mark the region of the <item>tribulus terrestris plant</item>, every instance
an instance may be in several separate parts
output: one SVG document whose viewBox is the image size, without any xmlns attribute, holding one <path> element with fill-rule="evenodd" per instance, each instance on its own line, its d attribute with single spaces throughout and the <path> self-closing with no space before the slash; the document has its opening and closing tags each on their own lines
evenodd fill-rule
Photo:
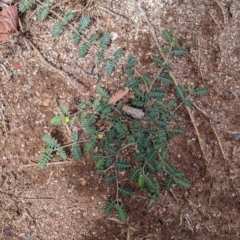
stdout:
<svg viewBox="0 0 240 240">
<path fill-rule="evenodd" d="M 124 222 L 127 217 L 126 211 L 123 205 L 122 197 L 129 197 L 133 194 L 133 190 L 130 186 L 134 186 L 138 187 L 148 196 L 152 199 L 157 199 L 160 195 L 160 189 L 159 184 L 155 177 L 157 173 L 164 173 L 168 176 L 166 180 L 165 187 L 168 191 L 175 183 L 185 188 L 190 188 L 190 182 L 184 178 L 184 174 L 168 162 L 168 158 L 167 141 L 177 134 L 183 134 L 183 129 L 179 127 L 170 127 L 169 123 L 178 117 L 175 111 L 181 103 L 191 106 L 191 96 L 200 96 L 208 92 L 205 88 L 198 88 L 190 87 L 186 90 L 180 86 L 175 86 L 176 99 L 167 99 L 164 88 L 158 87 L 159 83 L 172 85 L 173 81 L 168 73 L 171 68 L 161 57 L 157 56 L 154 58 L 154 62 L 162 70 L 160 75 L 154 80 L 148 73 L 141 76 L 134 76 L 134 68 L 137 63 L 137 59 L 130 55 L 125 69 L 126 75 L 129 79 L 125 86 L 134 93 L 134 97 L 126 106 L 121 99 L 116 106 L 109 103 L 110 96 L 106 90 L 100 87 L 97 90 L 99 97 L 92 102 L 84 100 L 80 102 L 76 113 L 70 114 L 65 106 L 59 106 L 62 112 L 62 116 L 56 116 L 52 119 L 51 124 L 56 125 L 66 123 L 72 126 L 80 126 L 86 134 L 87 138 L 87 142 L 80 145 L 79 140 L 78 131 L 72 133 L 72 143 L 66 146 L 62 146 L 55 139 L 50 136 L 44 136 L 44 140 L 47 144 L 42 158 L 39 163 L 39 167 L 44 167 L 54 155 L 54 151 L 64 160 L 68 157 L 64 149 L 70 146 L 72 155 L 77 161 L 82 160 L 83 152 L 89 152 L 91 157 L 94 161 L 99 174 L 105 183 L 116 183 L 116 196 L 110 199 L 104 209 L 104 213 L 108 214 L 115 209 L 120 220 Z M 171 50 L 166 48 L 166 54 L 181 55 L 186 51 L 182 48 Z M 128 181 L 120 182 L 119 173 L 123 171 L 126 171 L 128 175 Z M 171 33 L 166 30 L 163 33 L 165 38 Z M 128 156 L 133 155 L 133 159 Z M 165 178 L 164 174 L 161 175 Z"/>
<path fill-rule="evenodd" d="M 154 56 L 153 61 L 159 69 L 158 76 L 154 78 L 148 73 L 140 75 L 135 69 L 138 62 L 134 56 L 130 55 L 125 65 L 125 74 L 128 79 L 126 89 L 131 91 L 134 97 L 130 99 L 117 99 L 117 105 L 110 97 L 108 92 L 102 87 L 97 88 L 98 96 L 93 101 L 81 100 L 75 113 L 71 113 L 66 106 L 60 105 L 61 115 L 53 117 L 50 124 L 57 125 L 66 124 L 75 130 L 71 132 L 71 142 L 63 146 L 60 141 L 49 135 L 45 135 L 43 139 L 47 146 L 43 149 L 43 155 L 39 162 L 39 167 L 43 168 L 57 155 L 65 161 L 70 154 L 77 161 L 81 161 L 85 153 L 89 153 L 94 162 L 99 175 L 105 183 L 116 185 L 116 194 L 110 198 L 104 209 L 105 215 L 115 211 L 121 221 L 125 222 L 127 218 L 127 213 L 124 206 L 124 197 L 131 197 L 134 193 L 134 189 L 138 188 L 152 200 L 160 196 L 159 177 L 165 180 L 165 189 L 169 191 L 175 183 L 184 188 L 190 188 L 190 182 L 185 178 L 183 173 L 175 168 L 168 160 L 168 151 L 167 146 L 168 140 L 172 138 L 177 134 L 184 134 L 182 127 L 171 127 L 170 122 L 177 118 L 177 110 L 182 103 L 191 108 L 193 97 L 198 97 L 207 93 L 207 88 L 196 88 L 191 86 L 186 89 L 179 85 L 174 87 L 175 98 L 171 99 L 166 95 L 165 85 L 174 84 L 173 80 L 169 74 L 171 67 L 160 55 Z M 78 23 L 71 36 L 74 45 L 79 45 L 78 52 L 80 58 L 85 57 L 92 47 L 97 48 L 97 58 L 99 63 L 104 61 L 105 52 L 111 42 L 110 34 L 106 33 L 101 36 L 95 33 L 86 38 L 85 33 L 90 26 L 91 20 L 89 16 L 83 16 Z M 185 54 L 185 48 L 179 47 L 178 40 L 170 31 L 164 29 L 163 34 L 166 44 L 161 50 L 167 59 L 173 56 L 181 56 Z M 63 33 L 64 29 L 74 18 L 74 14 L 69 12 L 59 21 L 54 26 L 52 32 L 53 37 L 58 37 Z M 124 52 L 120 48 L 115 50 L 112 57 L 106 59 L 105 71 L 108 75 L 112 74 Z M 45 20 L 50 11 L 51 1 L 44 1 L 39 12 L 39 20 Z M 30 0 L 23 0 L 19 7 L 21 12 L 28 10 L 38 1 Z M 125 172 L 128 179 L 123 181 L 121 172 Z"/>
</svg>

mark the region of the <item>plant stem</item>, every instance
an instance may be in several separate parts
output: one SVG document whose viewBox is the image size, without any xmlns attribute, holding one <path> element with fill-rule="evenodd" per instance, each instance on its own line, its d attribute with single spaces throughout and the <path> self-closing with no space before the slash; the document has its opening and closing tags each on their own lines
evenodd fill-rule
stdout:
<svg viewBox="0 0 240 240">
<path fill-rule="evenodd" d="M 84 141 L 79 141 L 64 145 L 52 150 L 52 152 L 55 152 L 62 148 L 65 148 L 71 146 L 75 144 L 84 142 L 88 142 L 88 140 L 82 140 Z"/>
</svg>

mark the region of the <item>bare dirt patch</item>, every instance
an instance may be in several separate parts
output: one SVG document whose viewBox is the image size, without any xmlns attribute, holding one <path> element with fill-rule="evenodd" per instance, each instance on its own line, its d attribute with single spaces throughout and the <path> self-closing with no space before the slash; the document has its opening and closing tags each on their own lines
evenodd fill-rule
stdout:
<svg viewBox="0 0 240 240">
<path fill-rule="evenodd" d="M 56 128 L 50 125 L 50 120 L 58 111 L 57 104 L 62 103 L 74 110 L 81 99 L 89 99 L 95 96 L 96 85 L 106 86 L 110 93 L 114 93 L 124 86 L 126 80 L 120 67 L 110 78 L 103 74 L 104 68 L 95 69 L 91 54 L 82 60 L 78 58 L 77 49 L 71 44 L 67 30 L 58 40 L 52 38 L 50 33 L 54 22 L 53 17 L 41 23 L 32 11 L 20 16 L 23 26 L 29 37 L 47 61 L 66 74 L 66 78 L 42 63 L 26 41 L 20 36 L 7 43 L 1 44 L 0 61 L 0 162 L 1 166 L 0 193 L 0 239 L 156 239 L 240 239 L 239 223 L 240 209 L 239 141 L 240 127 L 239 122 L 240 72 L 239 45 L 240 4 L 238 0 L 228 1 L 223 0 L 175 1 L 141 0 L 140 4 L 144 8 L 160 42 L 162 41 L 161 31 L 167 28 L 179 37 L 179 42 L 189 50 L 186 56 L 171 62 L 174 74 L 183 86 L 195 85 L 208 87 L 209 94 L 195 101 L 198 108 L 192 107 L 191 111 L 194 117 L 200 134 L 205 156 L 201 150 L 194 128 L 187 112 L 183 107 L 178 110 L 179 124 L 185 128 L 186 135 L 173 138 L 169 144 L 169 161 L 183 171 L 192 184 L 191 190 L 184 190 L 176 186 L 169 192 L 165 192 L 162 184 L 162 197 L 149 205 L 150 200 L 138 192 L 130 199 L 123 200 L 128 212 L 128 220 L 126 224 L 121 223 L 112 215 L 107 217 L 103 215 L 102 210 L 107 200 L 114 192 L 114 186 L 101 183 L 92 161 L 87 158 L 80 164 L 71 161 L 61 162 L 55 158 L 55 163 L 42 170 L 38 169 L 35 165 L 40 158 L 43 145 L 42 136 L 47 133 L 53 133 L 65 140 L 64 128 Z M 156 54 L 157 50 L 146 23 L 136 6 L 135 1 L 91 1 L 100 7 L 93 8 L 91 3 L 84 11 L 94 18 L 94 32 L 116 32 L 119 36 L 112 44 L 111 48 L 122 47 L 136 55 L 139 60 L 139 71 L 153 73 L 152 56 Z M 66 1 L 55 9 L 59 14 L 68 10 L 83 10 L 88 1 Z M 78 86 L 72 87 L 66 83 L 67 76 Z M 118 14 L 114 15 L 100 8 L 106 8 Z M 125 16 L 127 20 L 123 21 L 116 16 Z M 90 74 L 93 69 L 97 74 Z M 43 103 L 47 99 L 48 104 Z"/>
</svg>

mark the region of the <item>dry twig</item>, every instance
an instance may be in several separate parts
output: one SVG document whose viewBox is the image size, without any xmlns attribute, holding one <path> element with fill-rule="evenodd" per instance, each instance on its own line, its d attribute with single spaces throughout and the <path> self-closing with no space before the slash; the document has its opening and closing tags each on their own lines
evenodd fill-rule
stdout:
<svg viewBox="0 0 240 240">
<path fill-rule="evenodd" d="M 110 14 L 114 16 L 120 20 L 121 21 L 125 23 L 128 23 L 128 20 L 125 16 L 121 15 L 118 14 L 104 7 L 100 6 L 95 6 L 99 9 L 105 11 Z"/>
<path fill-rule="evenodd" d="M 214 133 L 219 145 L 222 155 L 225 161 L 228 161 L 228 158 L 227 158 L 223 149 L 223 147 L 219 137 L 215 128 L 213 125 L 211 118 L 208 115 L 208 114 L 194 103 L 193 102 L 193 106 L 198 110 L 207 118 Z"/>
<path fill-rule="evenodd" d="M 74 161 L 60 161 L 58 162 L 52 162 L 47 164 L 47 166 L 58 165 L 70 165 L 78 162 Z M 26 168 L 38 167 L 38 163 L 30 163 L 32 164 L 27 164 L 19 166 L 18 171 L 19 171 Z"/>
<path fill-rule="evenodd" d="M 223 7 L 220 3 L 219 0 L 213 0 L 219 7 L 222 13 L 224 20 L 224 24 L 227 24 L 228 21 L 226 16 L 225 11 Z"/>
</svg>

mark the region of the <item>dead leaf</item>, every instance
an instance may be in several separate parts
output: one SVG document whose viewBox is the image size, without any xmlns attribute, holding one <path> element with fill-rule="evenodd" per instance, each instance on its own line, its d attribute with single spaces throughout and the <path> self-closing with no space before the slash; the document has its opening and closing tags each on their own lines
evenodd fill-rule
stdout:
<svg viewBox="0 0 240 240">
<path fill-rule="evenodd" d="M 84 186 L 88 183 L 87 182 L 84 178 L 80 178 L 81 184 L 83 186 Z"/>
<path fill-rule="evenodd" d="M 44 99 L 42 103 L 44 105 L 42 106 L 48 107 L 50 103 L 50 99 L 46 98 L 48 99 Z"/>
<path fill-rule="evenodd" d="M 110 19 L 111 18 L 107 15 L 106 15 L 102 17 L 105 22 L 108 22 Z"/>
<path fill-rule="evenodd" d="M 142 119 L 143 118 L 145 114 L 144 113 L 141 109 L 134 108 L 126 105 L 125 105 L 124 104 L 122 110 L 126 113 L 130 115 L 134 118 L 138 119 Z"/>
<path fill-rule="evenodd" d="M 8 159 L 0 159 L 1 164 L 4 166 L 8 165 L 10 163 Z"/>
<path fill-rule="evenodd" d="M 109 99 L 108 104 L 112 104 L 115 105 L 116 103 L 117 102 L 123 98 L 124 96 L 128 94 L 129 90 L 127 87 L 126 89 L 118 92 L 113 96 Z"/>
<path fill-rule="evenodd" d="M 13 67 L 17 69 L 21 69 L 22 66 L 21 66 L 20 62 L 14 62 L 13 65 Z"/>
<path fill-rule="evenodd" d="M 0 10 L 0 41 L 3 42 L 8 41 L 9 39 L 9 33 L 14 32 L 15 32 L 18 26 L 18 16 L 17 7 L 15 6 L 9 6 L 7 7 L 3 7 L 1 12 Z"/>
</svg>

